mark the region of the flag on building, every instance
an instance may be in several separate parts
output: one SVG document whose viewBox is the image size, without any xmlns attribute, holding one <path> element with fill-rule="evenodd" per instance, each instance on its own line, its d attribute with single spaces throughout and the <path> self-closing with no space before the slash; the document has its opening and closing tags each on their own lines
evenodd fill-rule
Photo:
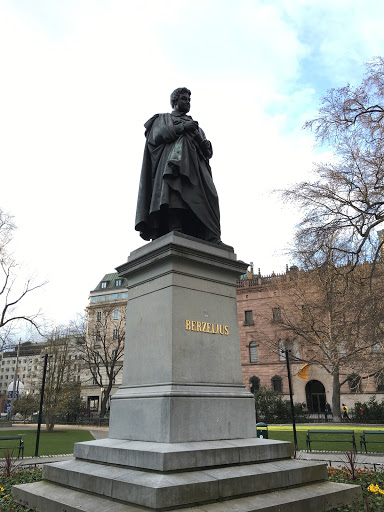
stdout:
<svg viewBox="0 0 384 512">
<path fill-rule="evenodd" d="M 297 377 L 302 380 L 307 381 L 308 381 L 308 373 L 311 365 L 307 363 L 301 368 L 297 374 Z"/>
</svg>

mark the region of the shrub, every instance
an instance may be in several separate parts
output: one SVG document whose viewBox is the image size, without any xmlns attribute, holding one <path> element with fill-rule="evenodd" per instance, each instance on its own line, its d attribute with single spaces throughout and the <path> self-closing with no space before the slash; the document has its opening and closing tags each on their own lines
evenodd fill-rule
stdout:
<svg viewBox="0 0 384 512">
<path fill-rule="evenodd" d="M 272 390 L 262 387 L 254 393 L 255 399 L 255 405 L 257 417 L 257 422 L 262 420 L 268 423 L 280 423 L 289 422 L 292 420 L 291 413 L 291 408 L 289 402 L 287 402 L 281 394 Z M 304 412 L 305 404 L 294 403 L 296 421 L 301 421 L 304 417 Z"/>
</svg>

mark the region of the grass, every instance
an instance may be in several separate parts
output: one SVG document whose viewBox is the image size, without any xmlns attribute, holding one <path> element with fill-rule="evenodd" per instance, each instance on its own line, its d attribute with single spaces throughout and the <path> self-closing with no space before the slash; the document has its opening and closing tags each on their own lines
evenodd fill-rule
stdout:
<svg viewBox="0 0 384 512">
<path fill-rule="evenodd" d="M 356 446 L 357 450 L 360 451 L 360 436 L 363 430 L 384 430 L 383 427 L 360 426 L 356 427 L 347 424 L 342 426 L 334 426 L 298 425 L 296 426 L 298 445 L 298 450 L 306 450 L 306 434 L 307 430 L 354 430 Z M 316 442 L 312 443 L 312 450 L 333 451 L 340 451 L 344 452 L 350 450 L 352 446 L 350 442 L 342 442 L 342 439 L 346 440 L 351 438 L 347 435 L 343 436 L 341 435 L 337 437 L 341 442 L 335 442 L 335 437 L 331 434 L 319 434 L 317 437 L 323 440 L 323 442 Z M 272 425 L 268 427 L 269 439 L 279 440 L 293 442 L 293 434 L 292 425 Z M 367 437 L 367 451 L 376 452 L 384 453 L 384 435 L 371 435 Z M 381 441 L 381 443 L 369 443 L 369 441 Z M 326 442 L 328 438 L 331 442 Z"/>
<path fill-rule="evenodd" d="M 73 451 L 74 443 L 78 442 L 94 440 L 94 438 L 89 431 L 73 429 L 63 430 L 59 429 L 51 433 L 46 433 L 43 429 L 40 434 L 39 449 L 39 456 L 50 455 L 71 454 Z M 21 435 L 24 442 L 24 457 L 34 456 L 36 443 L 36 430 L 24 430 L 16 428 L 12 430 L 0 432 L 0 437 L 5 436 L 12 436 Z M 15 441 L 0 441 L 0 447 L 15 446 Z M 0 458 L 4 458 L 6 450 L 2 449 L 0 452 Z M 18 451 L 14 450 L 13 456 L 17 455 Z"/>
</svg>

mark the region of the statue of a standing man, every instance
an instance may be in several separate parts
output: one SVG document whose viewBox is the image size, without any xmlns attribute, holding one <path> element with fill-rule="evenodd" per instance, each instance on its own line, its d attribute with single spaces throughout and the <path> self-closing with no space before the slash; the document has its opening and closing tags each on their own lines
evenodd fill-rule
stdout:
<svg viewBox="0 0 384 512">
<path fill-rule="evenodd" d="M 178 231 L 214 243 L 220 244 L 220 217 L 218 195 L 213 182 L 209 160 L 212 156 L 212 145 L 206 138 L 204 132 L 188 113 L 190 109 L 191 92 L 185 88 L 177 88 L 171 95 L 172 112 L 153 116 L 145 125 L 145 133 L 146 139 L 137 205 L 135 228 L 144 240 L 153 240 L 171 231 Z"/>
</svg>

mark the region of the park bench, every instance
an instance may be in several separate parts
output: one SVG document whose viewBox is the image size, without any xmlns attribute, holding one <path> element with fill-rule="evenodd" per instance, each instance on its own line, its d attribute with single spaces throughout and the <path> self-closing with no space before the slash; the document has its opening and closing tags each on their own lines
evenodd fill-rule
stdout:
<svg viewBox="0 0 384 512">
<path fill-rule="evenodd" d="M 353 430 L 321 430 L 315 429 L 317 430 L 308 430 L 306 436 L 306 442 L 307 452 L 312 450 L 311 443 L 316 442 L 330 442 L 347 443 L 351 443 L 354 451 L 356 452 L 355 434 Z M 321 436 L 325 434 L 330 435 L 334 435 L 338 437 L 338 439 L 331 439 L 317 438 L 318 434 Z M 350 439 L 340 439 L 340 435 L 350 436 Z"/>
<path fill-rule="evenodd" d="M 16 446 L 9 445 L 5 446 L 0 446 L 0 449 L 5 450 L 9 450 L 12 456 L 14 449 L 18 450 L 18 459 L 20 456 L 20 451 L 22 455 L 22 459 L 24 456 L 24 443 L 21 435 L 17 435 L 19 436 L 6 436 L 0 437 L 0 442 L 5 441 L 19 441 L 18 445 Z"/>
<path fill-rule="evenodd" d="M 372 439 L 367 440 L 366 437 L 368 435 L 377 435 L 384 434 L 384 431 L 378 431 L 364 430 L 360 437 L 360 446 L 361 452 L 362 454 L 363 444 L 364 446 L 366 454 L 367 452 L 367 448 L 366 444 L 367 442 L 372 443 L 383 443 L 384 439 L 380 440 L 370 440 Z"/>
</svg>

